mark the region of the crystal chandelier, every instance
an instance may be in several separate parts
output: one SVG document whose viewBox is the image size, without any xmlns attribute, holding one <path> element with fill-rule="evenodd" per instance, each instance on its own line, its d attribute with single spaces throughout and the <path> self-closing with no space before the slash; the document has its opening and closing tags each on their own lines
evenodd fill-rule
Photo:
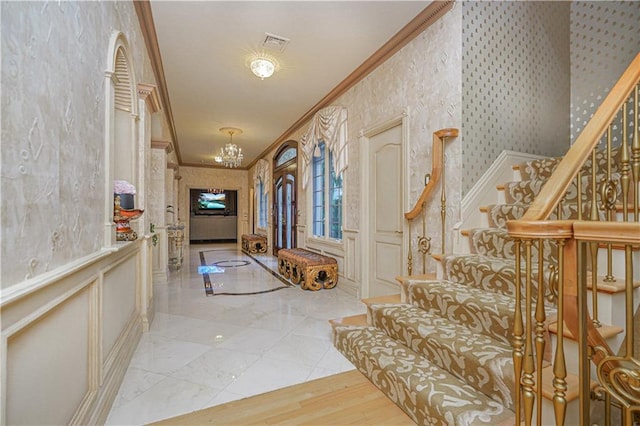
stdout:
<svg viewBox="0 0 640 426">
<path fill-rule="evenodd" d="M 242 130 L 237 128 L 228 127 L 224 127 L 219 129 L 222 133 L 228 133 L 230 137 L 230 141 L 221 149 L 219 154 L 214 157 L 214 160 L 218 163 L 222 164 L 227 167 L 232 168 L 240 166 L 243 158 L 242 149 L 233 143 L 233 134 L 242 134 Z"/>
</svg>

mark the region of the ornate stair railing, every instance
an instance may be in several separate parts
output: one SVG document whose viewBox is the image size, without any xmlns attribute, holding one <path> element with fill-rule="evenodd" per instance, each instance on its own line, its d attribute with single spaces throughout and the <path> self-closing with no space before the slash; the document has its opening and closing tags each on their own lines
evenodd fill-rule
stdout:
<svg viewBox="0 0 640 426">
<path fill-rule="evenodd" d="M 413 220 L 422 215 L 422 235 L 418 236 L 417 245 L 418 250 L 422 255 L 422 274 L 426 273 L 426 257 L 431 251 L 431 237 L 428 237 L 427 230 L 427 221 L 426 208 L 427 202 L 435 191 L 439 182 L 441 185 L 441 232 L 442 240 L 441 245 L 442 253 L 445 253 L 445 241 L 446 203 L 444 156 L 444 146 L 447 141 L 458 136 L 458 129 L 452 128 L 447 128 L 436 131 L 433 135 L 432 154 L 432 169 L 431 173 L 425 175 L 425 185 L 421 194 L 413 208 L 404 214 L 405 218 L 409 225 L 408 230 L 409 234 L 408 257 L 407 261 L 408 269 L 408 275 L 413 275 L 413 259 L 412 226 Z"/>
<path fill-rule="evenodd" d="M 543 419 L 553 419 L 557 425 L 594 423 L 634 425 L 640 418 L 640 321 L 637 290 L 640 273 L 640 137 L 638 125 L 639 114 L 640 58 L 639 53 L 619 80 L 555 170 L 523 217 L 507 224 L 510 235 L 515 238 L 517 292 L 513 343 L 516 384 L 516 424 L 545 424 Z M 616 280 L 620 281 L 624 288 L 621 306 L 613 308 L 624 312 L 621 326 L 626 334 L 619 349 L 608 343 L 602 335 L 597 302 L 598 285 Z M 553 303 L 557 310 L 557 334 L 552 356 L 546 356 L 546 330 L 545 303 Z M 533 263 L 532 248 L 537 245 L 539 254 L 546 239 L 554 243 L 558 253 L 556 266 L 541 256 Z M 543 367 L 550 362 L 553 373 L 549 385 L 553 388 L 552 409 L 543 404 Z M 579 380 L 577 407 L 574 414 L 571 404 L 568 374 L 577 375 Z M 577 342 L 579 360 L 577 371 L 568 371 L 568 352 L 573 340 Z M 562 216 L 563 207 L 574 203 L 578 213 L 570 217 Z M 538 293 L 534 295 L 534 280 L 538 281 Z M 550 219 L 555 211 L 557 219 Z"/>
</svg>

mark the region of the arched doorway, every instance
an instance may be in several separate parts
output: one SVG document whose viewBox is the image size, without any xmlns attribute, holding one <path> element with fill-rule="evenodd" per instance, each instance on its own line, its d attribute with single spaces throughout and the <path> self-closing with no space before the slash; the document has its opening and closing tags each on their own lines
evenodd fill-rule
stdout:
<svg viewBox="0 0 640 426">
<path fill-rule="evenodd" d="M 273 192 L 273 254 L 277 255 L 278 251 L 283 248 L 291 248 L 296 247 L 297 202 L 297 142 L 293 141 L 286 141 L 278 150 L 274 157 L 273 178 L 274 191 Z"/>
</svg>

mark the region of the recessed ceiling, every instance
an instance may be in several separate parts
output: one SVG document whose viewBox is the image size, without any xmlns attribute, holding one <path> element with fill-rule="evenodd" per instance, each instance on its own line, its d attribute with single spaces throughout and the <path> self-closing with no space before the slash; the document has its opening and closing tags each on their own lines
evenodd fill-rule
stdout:
<svg viewBox="0 0 640 426">
<path fill-rule="evenodd" d="M 241 147 L 245 156 L 243 165 L 250 164 L 300 118 L 427 6 L 428 1 L 152 1 L 151 6 L 177 140 L 176 148 L 181 165 L 215 165 L 213 157 L 228 140 L 229 135 L 218 131 L 222 127 L 237 127 L 244 131 L 233 139 Z M 264 52 L 276 59 L 279 65 L 274 75 L 263 80 L 252 74 L 247 62 L 258 52 Z M 284 49 L 264 41 L 270 36 L 285 38 Z"/>
</svg>

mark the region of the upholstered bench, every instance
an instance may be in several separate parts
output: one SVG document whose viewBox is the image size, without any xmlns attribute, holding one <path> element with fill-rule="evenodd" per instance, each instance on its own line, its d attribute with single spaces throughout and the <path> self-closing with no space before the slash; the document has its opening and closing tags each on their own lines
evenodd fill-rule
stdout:
<svg viewBox="0 0 640 426">
<path fill-rule="evenodd" d="M 278 269 L 280 274 L 295 284 L 300 284 L 302 289 L 316 291 L 322 288 L 329 289 L 336 286 L 338 279 L 337 259 L 299 248 L 283 249 L 278 251 Z"/>
<path fill-rule="evenodd" d="M 266 253 L 267 249 L 267 238 L 264 236 L 256 234 L 243 234 L 241 237 L 242 249 L 250 253 Z"/>
</svg>

